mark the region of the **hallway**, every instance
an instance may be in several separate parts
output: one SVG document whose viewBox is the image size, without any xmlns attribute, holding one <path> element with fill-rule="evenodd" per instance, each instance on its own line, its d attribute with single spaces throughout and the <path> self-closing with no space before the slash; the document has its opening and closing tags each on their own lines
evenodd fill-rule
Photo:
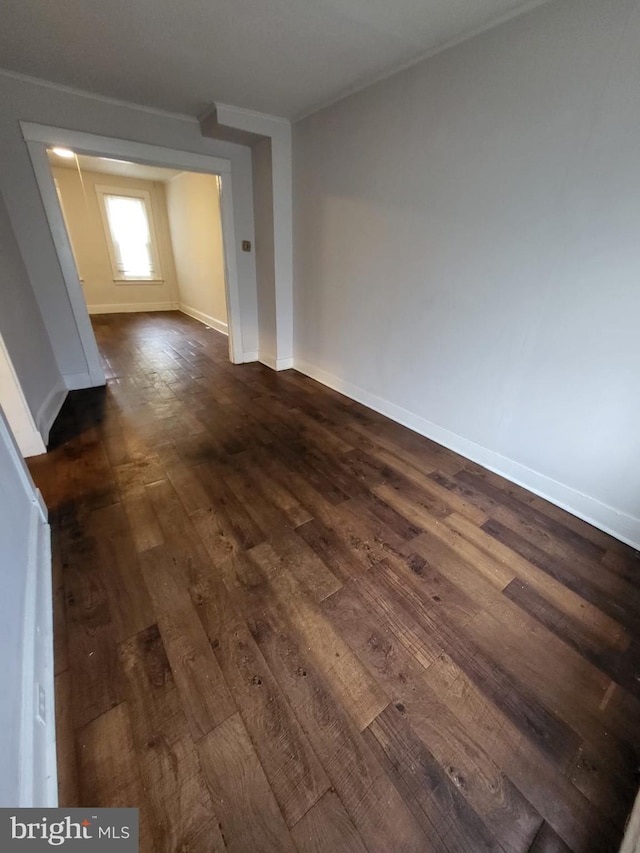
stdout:
<svg viewBox="0 0 640 853">
<path fill-rule="evenodd" d="M 55 647 L 60 805 L 140 806 L 141 851 L 334 852 L 344 851 L 615 852 L 637 789 L 640 752 L 640 590 L 638 557 L 632 550 L 556 507 L 294 371 L 276 373 L 259 364 L 231 365 L 225 336 L 175 311 L 156 314 L 99 315 L 92 318 L 108 379 L 107 388 L 71 393 L 52 431 L 51 452 L 28 463 L 47 504 L 54 535 Z"/>
</svg>

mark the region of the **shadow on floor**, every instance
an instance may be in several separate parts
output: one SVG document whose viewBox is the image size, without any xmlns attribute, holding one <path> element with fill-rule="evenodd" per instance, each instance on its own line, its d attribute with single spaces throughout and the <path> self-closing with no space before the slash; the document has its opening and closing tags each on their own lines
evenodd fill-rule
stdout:
<svg viewBox="0 0 640 853">
<path fill-rule="evenodd" d="M 49 451 L 54 450 L 72 439 L 77 437 L 87 430 L 101 425 L 105 418 L 105 410 L 107 405 L 108 393 L 107 385 L 99 387 L 79 390 L 69 392 L 64 404 L 50 432 L 48 447 Z"/>
</svg>

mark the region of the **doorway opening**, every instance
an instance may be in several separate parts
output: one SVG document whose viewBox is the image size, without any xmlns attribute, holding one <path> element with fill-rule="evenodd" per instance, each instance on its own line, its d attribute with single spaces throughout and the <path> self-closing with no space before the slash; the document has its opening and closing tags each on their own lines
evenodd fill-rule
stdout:
<svg viewBox="0 0 640 853">
<path fill-rule="evenodd" d="M 235 364 L 255 359 L 253 353 L 244 354 L 240 305 L 231 166 L 231 161 L 224 158 L 174 149 L 21 121 L 21 128 L 29 154 L 62 271 L 70 305 L 87 365 L 87 373 L 64 377 L 68 390 L 105 384 L 105 376 L 60 202 L 48 158 L 48 149 L 68 149 L 72 157 L 81 156 L 100 158 L 105 162 L 121 162 L 190 173 L 200 173 L 218 177 L 219 207 L 222 236 L 223 269 L 227 310 L 228 352 L 230 361 Z"/>
<path fill-rule="evenodd" d="M 171 311 L 181 311 L 220 333 L 228 335 L 227 281 L 222 228 L 220 178 L 215 174 L 160 167 L 115 158 L 78 154 L 74 150 L 57 146 L 46 149 L 47 158 L 83 297 L 89 315 Z"/>
</svg>

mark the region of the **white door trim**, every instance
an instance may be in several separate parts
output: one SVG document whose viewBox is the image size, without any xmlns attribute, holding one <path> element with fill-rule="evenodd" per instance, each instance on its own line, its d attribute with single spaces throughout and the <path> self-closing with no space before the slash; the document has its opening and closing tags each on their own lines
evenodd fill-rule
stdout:
<svg viewBox="0 0 640 853">
<path fill-rule="evenodd" d="M 6 448 L 29 502 L 29 543 L 27 565 L 15 567 L 24 573 L 24 611 L 21 629 L 21 684 L 13 698 L 20 710 L 18 788 L 15 793 L 17 807 L 54 807 L 58 805 L 57 786 L 53 643 L 50 530 L 47 519 L 47 510 L 25 464 L 5 416 L 0 407 L 0 443 Z"/>
<path fill-rule="evenodd" d="M 0 401 L 23 458 L 46 453 L 46 449 L 43 437 L 38 430 L 33 416 L 26 400 L 5 344 L 0 333 Z"/>
<path fill-rule="evenodd" d="M 288 369 L 292 366 L 293 358 L 293 229 L 292 176 L 292 126 L 288 119 L 256 112 L 216 102 L 214 112 L 201 118 L 202 135 L 215 137 L 216 128 L 225 128 L 252 134 L 256 138 L 269 138 L 271 142 L 271 179 L 273 198 L 274 288 L 272 296 L 275 309 L 275 323 L 271 331 L 275 344 L 275 353 L 259 352 L 261 361 L 276 370 Z"/>
<path fill-rule="evenodd" d="M 76 326 L 83 350 L 87 368 L 86 385 L 105 385 L 105 376 L 101 365 L 99 352 L 87 310 L 67 230 L 55 185 L 46 154 L 47 144 L 36 141 L 25 140 L 32 163 L 36 179 L 58 257 Z"/>
<path fill-rule="evenodd" d="M 146 164 L 187 171 L 195 171 L 219 175 L 221 187 L 220 196 L 229 333 L 229 358 L 234 363 L 244 363 L 243 352 L 231 175 L 231 162 L 227 159 L 158 146 L 21 121 L 21 128 L 33 165 L 36 178 L 62 270 L 67 291 L 86 359 L 91 384 L 100 385 L 105 383 L 98 350 L 53 179 L 45 150 L 54 146 L 67 147 L 80 154 L 121 158 Z"/>
<path fill-rule="evenodd" d="M 636 798 L 630 815 L 628 819 L 622 844 L 619 853 L 639 853 L 640 849 L 640 792 Z"/>
</svg>

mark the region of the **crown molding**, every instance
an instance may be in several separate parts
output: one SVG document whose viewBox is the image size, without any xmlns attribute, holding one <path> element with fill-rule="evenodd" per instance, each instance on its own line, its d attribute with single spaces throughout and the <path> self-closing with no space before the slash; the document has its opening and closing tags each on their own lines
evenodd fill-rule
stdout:
<svg viewBox="0 0 640 853">
<path fill-rule="evenodd" d="M 5 77 L 41 87 L 51 89 L 62 93 L 93 100 L 112 105 L 131 109 L 166 118 L 188 122 L 192 124 L 198 124 L 198 119 L 194 116 L 181 113 L 173 112 L 150 106 L 128 101 L 73 87 L 6 69 L 0 67 L 0 77 Z"/>
<path fill-rule="evenodd" d="M 484 24 L 466 31 L 450 40 L 443 42 L 403 63 L 395 66 L 375 76 L 346 88 L 337 95 L 331 97 L 291 119 L 292 124 L 299 122 L 350 97 L 376 84 L 384 81 L 456 46 L 472 39 L 513 19 L 521 16 L 551 1 L 549 0 L 526 0 L 522 4 L 500 15 L 494 17 Z"/>
</svg>

